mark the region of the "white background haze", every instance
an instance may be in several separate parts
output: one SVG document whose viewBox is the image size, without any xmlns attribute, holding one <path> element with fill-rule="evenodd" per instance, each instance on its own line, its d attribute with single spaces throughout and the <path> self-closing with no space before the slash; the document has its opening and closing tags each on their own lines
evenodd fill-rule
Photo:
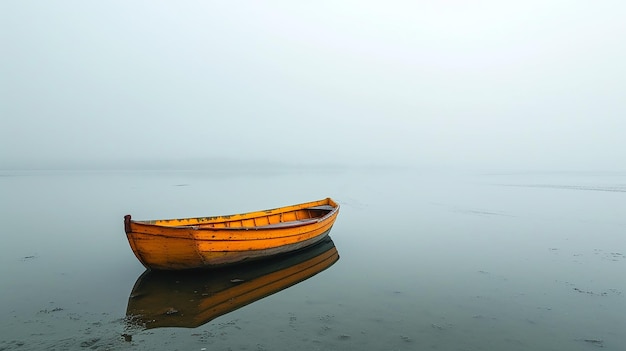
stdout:
<svg viewBox="0 0 626 351">
<path fill-rule="evenodd" d="M 8 169 L 153 160 L 166 162 L 179 159 L 200 160 L 222 158 L 245 161 L 326 164 L 396 164 L 422 166 L 463 166 L 518 169 L 622 171 L 626 169 L 626 1 L 257 1 L 6 1 L 0 4 L 2 54 L 0 58 L 0 168 Z"/>
</svg>

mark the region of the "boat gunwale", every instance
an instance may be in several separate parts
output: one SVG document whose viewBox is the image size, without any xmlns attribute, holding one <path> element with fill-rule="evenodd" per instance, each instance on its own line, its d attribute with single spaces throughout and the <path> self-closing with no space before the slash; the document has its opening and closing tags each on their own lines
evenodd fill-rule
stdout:
<svg viewBox="0 0 626 351">
<path fill-rule="evenodd" d="M 131 216 L 127 214 L 128 220 L 127 233 L 136 232 L 129 225 L 138 225 L 140 226 L 166 228 L 169 230 L 186 230 L 209 231 L 237 231 L 266 230 L 275 231 L 290 228 L 313 225 L 327 220 L 339 211 L 339 204 L 330 198 L 326 198 L 320 200 L 265 210 L 256 211 L 238 214 L 225 215 L 208 217 L 199 217 L 179 218 L 156 220 L 133 220 Z M 207 221 L 223 218 L 225 220 L 216 223 L 228 222 L 231 217 L 241 217 L 238 220 L 257 218 L 273 214 L 280 214 L 305 209 L 315 209 L 324 206 L 330 207 L 329 212 L 320 217 L 302 220 L 293 220 L 272 224 L 256 226 L 236 227 L 204 227 L 204 223 L 174 226 L 155 224 L 158 222 L 196 220 L 199 222 L 202 220 Z"/>
</svg>

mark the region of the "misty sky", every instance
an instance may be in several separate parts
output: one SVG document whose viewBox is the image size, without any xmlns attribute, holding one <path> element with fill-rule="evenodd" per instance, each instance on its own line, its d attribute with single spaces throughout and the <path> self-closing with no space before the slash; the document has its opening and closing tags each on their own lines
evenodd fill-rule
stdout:
<svg viewBox="0 0 626 351">
<path fill-rule="evenodd" d="M 305 163 L 397 163 L 419 165 L 471 165 L 495 168 L 626 170 L 626 2 L 622 1 L 253 1 L 4 1 L 0 4 L 2 54 L 0 58 L 0 168 L 118 160 L 227 158 Z"/>
</svg>

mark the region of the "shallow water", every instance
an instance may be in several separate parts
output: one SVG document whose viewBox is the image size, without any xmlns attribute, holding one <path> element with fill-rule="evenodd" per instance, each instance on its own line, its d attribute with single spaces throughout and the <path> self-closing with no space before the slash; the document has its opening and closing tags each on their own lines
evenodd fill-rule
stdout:
<svg viewBox="0 0 626 351">
<path fill-rule="evenodd" d="M 205 350 L 291 350 L 295 347 L 305 350 L 413 350 L 417 349 L 462 350 L 622 350 L 626 342 L 626 279 L 626 173 L 528 173 L 500 174 L 444 173 L 397 169 L 288 169 L 275 171 L 0 171 L 0 203 L 3 215 L 3 244 L 0 248 L 0 350 Z M 322 198 L 330 195 L 342 205 L 339 217 L 330 234 L 341 257 L 334 265 L 307 280 L 193 328 L 158 328 L 146 330 L 129 325 L 125 317 L 131 290 L 144 269 L 133 255 L 124 236 L 122 217 L 129 212 L 138 219 L 228 214 L 273 207 Z"/>
</svg>

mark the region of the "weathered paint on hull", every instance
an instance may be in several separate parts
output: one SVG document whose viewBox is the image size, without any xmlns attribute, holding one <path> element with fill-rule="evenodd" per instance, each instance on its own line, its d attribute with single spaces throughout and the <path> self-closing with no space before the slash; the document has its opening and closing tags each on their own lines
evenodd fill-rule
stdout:
<svg viewBox="0 0 626 351">
<path fill-rule="evenodd" d="M 317 201 L 270 210 L 237 215 L 161 221 L 130 221 L 130 217 L 126 218 L 125 225 L 128 240 L 135 255 L 147 269 L 174 270 L 204 268 L 229 264 L 271 256 L 296 250 L 315 244 L 326 237 L 333 225 L 338 214 L 339 206 L 331 198 Z M 255 227 L 248 227 L 247 223 L 265 223 Z"/>
</svg>

